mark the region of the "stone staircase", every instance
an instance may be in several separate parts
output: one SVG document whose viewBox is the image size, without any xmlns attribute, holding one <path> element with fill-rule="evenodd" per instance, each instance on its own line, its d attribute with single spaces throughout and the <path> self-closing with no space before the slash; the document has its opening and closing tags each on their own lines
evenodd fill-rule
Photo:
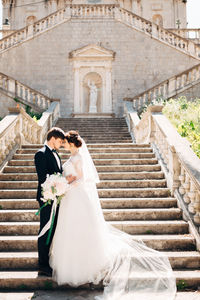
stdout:
<svg viewBox="0 0 200 300">
<path fill-rule="evenodd" d="M 105 218 L 112 225 L 132 235 L 134 239 L 141 239 L 150 247 L 166 253 L 170 260 L 179 286 L 188 288 L 197 289 L 200 284 L 200 255 L 196 248 L 195 238 L 189 232 L 189 224 L 182 219 L 182 211 L 178 208 L 176 199 L 170 195 L 163 172 L 149 144 L 133 144 L 124 119 L 112 119 L 60 119 L 57 124 L 65 130 L 77 129 L 86 141 L 100 176 L 101 181 L 98 185 L 98 191 Z M 23 145 L 6 165 L 0 175 L 0 290 L 29 290 L 58 288 L 51 278 L 38 277 L 37 268 L 37 237 L 39 218 L 34 214 L 37 210 L 36 194 L 37 180 L 33 161 L 34 153 L 43 145 Z M 70 156 L 62 150 L 60 152 L 63 162 Z"/>
<path fill-rule="evenodd" d="M 15 47 L 57 26 L 74 18 L 93 19 L 105 18 L 114 19 L 124 24 L 145 34 L 158 41 L 176 49 L 181 52 L 186 54 L 199 60 L 200 58 L 200 47 L 190 40 L 182 37 L 173 32 L 166 29 L 127 10 L 122 8 L 118 5 L 108 4 L 71 4 L 41 19 L 36 22 L 18 30 L 0 40 L 0 53 L 6 51 L 12 47 Z"/>
<path fill-rule="evenodd" d="M 26 85 L 11 77 L 5 74 L 0 72 L 0 93 L 4 94 L 12 99 L 17 98 L 19 102 L 25 105 L 27 105 L 34 109 L 36 111 L 41 113 L 48 109 L 53 101 L 58 101 L 58 99 L 56 99 L 50 98 Z"/>
<path fill-rule="evenodd" d="M 172 77 L 167 79 L 147 90 L 131 98 L 124 98 L 124 100 L 131 101 L 133 104 L 133 108 L 137 111 L 139 111 L 144 108 L 144 106 L 149 104 L 160 97 L 166 100 L 167 100 L 173 97 L 177 97 L 177 96 L 187 92 L 187 90 L 188 90 L 195 87 L 195 86 L 199 86 L 200 82 L 200 64 L 198 64 Z"/>
</svg>

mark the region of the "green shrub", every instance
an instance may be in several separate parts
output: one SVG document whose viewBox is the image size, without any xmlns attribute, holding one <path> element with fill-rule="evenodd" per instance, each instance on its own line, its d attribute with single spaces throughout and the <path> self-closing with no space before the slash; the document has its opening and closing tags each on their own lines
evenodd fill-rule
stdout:
<svg viewBox="0 0 200 300">
<path fill-rule="evenodd" d="M 193 101 L 187 101 L 186 97 L 181 97 L 178 99 L 171 99 L 165 103 L 165 105 L 163 111 L 164 114 L 176 128 L 180 135 L 183 137 L 187 138 L 190 143 L 191 143 L 191 147 L 198 157 L 200 158 L 200 99 L 197 99 Z"/>
<path fill-rule="evenodd" d="M 26 105 L 25 108 L 26 113 L 28 114 L 36 121 L 40 119 L 42 115 L 42 113 L 40 113 L 34 112 L 30 106 Z"/>
<path fill-rule="evenodd" d="M 16 103 L 21 103 L 24 105 L 26 113 L 36 121 L 40 119 L 42 115 L 42 113 L 34 112 L 30 106 L 28 105 L 26 105 L 17 98 L 15 98 L 17 97 L 13 98 Z"/>
</svg>

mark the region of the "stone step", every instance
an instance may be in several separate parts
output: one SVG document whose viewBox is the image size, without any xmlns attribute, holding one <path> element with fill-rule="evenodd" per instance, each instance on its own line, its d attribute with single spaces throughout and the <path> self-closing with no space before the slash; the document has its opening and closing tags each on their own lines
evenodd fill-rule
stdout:
<svg viewBox="0 0 200 300">
<path fill-rule="evenodd" d="M 92 117 L 88 118 L 83 117 L 73 118 L 74 117 L 68 118 L 59 118 L 56 124 L 56 125 L 60 123 L 61 122 L 72 124 L 70 123 L 73 122 L 76 124 L 84 123 L 84 124 L 88 122 L 94 124 L 92 123 L 96 123 L 94 122 L 101 124 L 99 125 L 106 123 L 117 124 L 122 123 L 126 124 L 126 122 L 125 118 L 121 117 L 115 117 L 111 118 L 103 117 L 103 116 L 99 118 L 98 119 L 95 115 L 92 119 Z"/>
<path fill-rule="evenodd" d="M 110 121 L 100 118 L 98 121 L 97 117 L 95 120 L 94 118 L 90 120 L 80 120 L 76 118 L 74 119 L 65 119 L 61 120 L 59 119 L 56 124 L 57 125 L 55 126 L 60 125 L 66 126 L 70 128 L 74 128 L 75 125 L 77 129 L 78 128 L 79 128 L 83 130 L 89 127 L 89 128 L 93 126 L 93 127 L 97 129 L 101 129 L 101 127 L 119 127 L 119 128 L 123 127 L 127 128 L 127 124 L 125 120 L 118 120 L 110 119 Z M 74 130 L 76 129 L 72 129 L 70 130 Z"/>
<path fill-rule="evenodd" d="M 182 218 L 182 211 L 178 208 L 155 208 L 157 209 L 149 208 L 144 209 L 103 209 L 103 213 L 106 221 L 116 221 L 139 220 L 177 220 Z M 34 215 L 38 210 L 30 209 L 16 209 L 14 210 L 0 210 L 0 222 L 22 222 L 26 221 L 30 222 L 35 221 L 39 221 L 39 216 Z"/>
<path fill-rule="evenodd" d="M 106 136 L 104 137 L 100 137 L 92 136 L 94 137 L 90 136 L 92 137 L 84 137 L 85 142 L 87 143 L 91 143 L 95 144 L 100 143 L 110 143 L 111 140 L 113 144 L 114 143 L 122 143 L 122 142 L 126 143 L 130 143 L 132 142 L 132 138 L 130 136 L 128 137 L 119 137 L 119 136 L 107 138 Z"/>
<path fill-rule="evenodd" d="M 119 188 L 111 189 L 112 188 L 103 189 L 103 188 L 98 190 L 98 194 L 100 198 L 117 198 L 121 197 L 130 198 L 136 198 L 141 197 L 146 198 L 146 197 L 150 198 L 157 197 L 166 197 L 170 196 L 171 193 L 169 188 L 125 188 Z M 15 198 L 19 199 L 20 198 L 24 198 L 24 197 L 28 199 L 36 198 L 36 189 L 0 189 L 0 199 L 11 199 Z"/>
<path fill-rule="evenodd" d="M 59 126 L 57 127 L 61 127 L 64 131 L 75 130 L 79 132 L 83 130 L 83 131 L 92 130 L 93 128 L 98 131 L 100 131 L 104 129 L 109 131 L 115 128 L 121 130 L 119 129 L 125 128 L 123 129 L 128 129 L 127 124 L 123 122 L 115 123 L 103 122 L 103 120 L 100 124 L 100 122 L 95 122 L 93 119 L 93 122 L 79 122 L 81 123 L 75 122 L 70 122 L 68 123 L 64 121 L 65 122 L 59 122 Z"/>
<path fill-rule="evenodd" d="M 84 134 L 80 134 L 82 138 L 87 139 L 94 138 L 98 140 L 101 139 L 107 139 L 112 141 L 114 139 L 118 139 L 120 141 L 122 139 L 130 139 L 131 137 L 129 132 L 128 131 L 112 130 L 106 130 L 105 128 L 105 131 L 95 131 L 91 128 L 90 132 L 88 129 Z"/>
<path fill-rule="evenodd" d="M 116 138 L 111 138 L 110 140 L 106 138 L 106 136 L 103 140 L 103 138 L 99 138 L 97 139 L 96 137 L 92 137 L 90 138 L 84 138 L 85 142 L 88 143 L 93 143 L 94 145 L 99 143 L 103 143 L 104 144 L 109 143 L 110 145 L 110 141 L 111 139 L 112 141 L 112 142 L 117 144 L 121 142 L 127 143 L 131 143 L 132 141 L 132 139 L 130 138 L 119 138 L 119 137 L 115 139 Z"/>
<path fill-rule="evenodd" d="M 105 198 L 101 199 L 100 197 L 100 200 L 102 208 L 114 208 L 112 209 L 121 208 L 168 208 L 177 207 L 177 200 L 174 198 L 113 198 Z M 38 209 L 38 202 L 34 199 L 0 199 L 0 209 Z"/>
<path fill-rule="evenodd" d="M 120 148 L 114 147 L 116 148 L 90 148 L 89 151 L 91 153 L 127 153 L 151 153 L 154 151 L 150 148 Z M 37 150 L 38 149 L 19 149 L 15 152 L 18 154 L 35 154 Z M 61 148 L 59 151 L 59 154 L 63 154 L 66 152 L 64 152 L 65 150 Z"/>
<path fill-rule="evenodd" d="M 132 189 L 134 188 L 119 189 L 115 188 L 117 189 L 100 189 L 98 190 L 98 194 L 100 198 L 108 198 L 112 197 L 115 198 L 124 197 L 128 198 L 137 197 L 135 198 L 141 197 L 145 198 L 146 197 L 166 197 L 170 196 L 171 193 L 169 189 L 167 188 L 138 188 Z M 1 198 L 1 194 L 0 196 Z"/>
<path fill-rule="evenodd" d="M 39 289 L 46 290 L 59 289 L 56 283 L 51 278 L 43 276 L 38 276 L 38 271 L 2 271 L 0 274 L 0 290 L 23 290 L 41 290 Z M 174 273 L 176 280 L 177 284 L 180 282 L 184 282 L 188 288 L 197 288 L 200 284 L 200 271 L 186 270 L 175 270 Z M 137 274 L 139 279 L 147 280 L 151 280 L 152 275 L 148 273 L 142 274 Z M 68 289 L 72 288 L 66 285 L 59 288 L 61 289 L 65 288 Z M 83 286 L 83 288 L 89 288 L 89 284 Z M 101 285 L 96 286 L 98 289 L 102 287 Z"/>
<path fill-rule="evenodd" d="M 114 180 L 102 180 L 99 184 L 98 182 L 97 186 L 99 189 L 106 188 L 143 188 L 154 187 L 152 188 L 159 187 L 166 187 L 166 180 L 164 179 L 153 179 L 147 180 L 149 179 L 141 180 L 116 180 L 112 179 Z M 0 181 L 0 189 L 36 189 L 38 185 L 38 181 Z"/>
<path fill-rule="evenodd" d="M 155 158 L 155 154 L 153 153 L 107 153 L 92 153 L 91 155 L 92 159 L 124 159 L 141 158 Z M 34 154 L 15 154 L 13 157 L 14 160 L 33 160 L 34 158 Z M 65 159 L 69 159 L 70 155 L 70 154 L 65 153 L 61 153 L 60 156 L 63 161 Z"/>
<path fill-rule="evenodd" d="M 100 180 L 121 180 L 150 179 L 163 179 L 164 177 L 164 173 L 162 172 L 119 172 L 111 173 L 106 172 L 108 173 L 99 173 Z M 22 174 L 16 173 L 0 173 L 0 180 L 3 181 L 11 181 L 9 180 L 16 181 L 24 180 L 27 181 L 33 181 L 37 180 L 37 174 L 35 173 L 20 173 Z"/>
<path fill-rule="evenodd" d="M 109 118 L 89 118 L 91 119 L 83 118 L 65 118 L 63 119 L 59 119 L 56 124 L 56 126 L 61 124 L 70 126 L 70 128 L 72 128 L 71 125 L 76 126 L 82 128 L 83 124 L 85 126 L 87 126 L 88 123 L 91 126 L 97 127 L 106 126 L 119 126 L 119 127 L 123 126 L 127 127 L 127 123 L 126 123 L 125 119 L 121 119 L 115 118 L 117 119 Z"/>
<path fill-rule="evenodd" d="M 114 172 L 112 173 L 119 172 L 156 172 L 161 170 L 161 166 L 159 164 L 156 164 L 152 165 L 118 165 L 112 166 L 108 165 L 102 166 L 96 166 L 96 168 L 99 173 L 102 172 Z M 33 166 L 5 166 L 3 170 L 4 173 L 31 173 L 36 172 L 35 167 Z"/>
<path fill-rule="evenodd" d="M 185 221 L 179 220 L 157 220 L 145 221 L 138 220 L 134 221 L 113 221 L 107 222 L 117 228 L 130 234 L 188 234 L 188 225 Z M 37 235 L 39 228 L 39 222 L 30 222 L 0 222 L 0 235 L 6 236 L 9 235 L 24 235 Z M 3 241 L 3 237 L 1 241 L 2 247 L 0 250 L 4 249 Z M 14 246 L 15 248 L 15 243 Z M 1 243 L 0 246 L 1 247 Z"/>
<path fill-rule="evenodd" d="M 38 252 L 0 252 L 0 267 L 1 271 L 15 270 L 19 271 L 20 270 L 37 270 L 38 268 Z M 169 258 L 171 265 L 173 269 L 179 269 L 183 268 L 188 269 L 192 269 L 199 268 L 200 266 L 200 253 L 196 251 L 184 251 L 180 252 L 160 252 L 165 255 Z"/>
<path fill-rule="evenodd" d="M 86 136 L 96 135 L 97 136 L 102 136 L 107 134 L 112 135 L 112 134 L 114 135 L 123 136 L 123 134 L 127 134 L 130 138 L 130 133 L 127 127 L 123 126 L 122 127 L 112 126 L 113 127 L 106 126 L 101 128 L 89 126 L 88 126 L 84 128 L 80 128 L 80 127 L 76 130 L 78 131 L 80 136 L 84 138 Z M 69 130 L 69 126 L 68 129 L 66 126 L 62 126 L 62 128 L 65 132 Z"/>
<path fill-rule="evenodd" d="M 143 187 L 144 188 L 153 187 L 151 188 L 158 187 L 166 187 L 166 179 L 153 179 L 147 180 L 149 179 L 146 179 L 142 180 L 102 180 L 99 184 L 98 182 L 97 186 L 99 189 L 104 188 L 137 188 L 135 187 L 139 188 Z"/>
<path fill-rule="evenodd" d="M 87 144 L 88 149 L 93 148 L 98 148 L 102 149 L 107 148 L 141 148 L 151 148 L 150 145 L 151 144 L 135 144 L 132 142 L 130 143 L 110 143 L 106 144 L 102 143 L 96 144 Z M 27 145 L 22 145 L 21 149 L 39 149 L 43 147 L 45 145 L 41 144 L 25 144 Z"/>
<path fill-rule="evenodd" d="M 68 298 L 66 299 L 66 290 L 57 290 L 45 291 L 43 290 L 35 292 L 31 290 L 25 292 L 22 288 L 22 286 L 20 291 L 13 291 L 10 289 L 7 291 L 0 292 L 0 299 L 3 300 L 26 300 L 31 299 L 40 300 L 44 299 L 55 300 L 59 300 L 64 299 L 69 300 L 77 300 L 90 299 L 94 299 L 95 295 L 96 296 L 102 295 L 103 287 L 102 290 L 98 289 L 91 291 L 91 288 L 88 284 L 86 288 L 85 286 L 84 291 L 83 291 L 79 289 L 75 289 L 67 290 L 67 294 Z M 195 291 L 191 290 L 193 291 L 181 291 L 176 293 L 176 296 L 174 300 L 200 300 L 200 291 Z M 85 296 L 83 299 L 83 292 Z"/>
<path fill-rule="evenodd" d="M 189 234 L 180 235 L 173 234 L 175 235 L 155 235 L 147 234 L 145 235 L 133 235 L 133 240 L 142 240 L 147 246 L 160 251 L 188 251 L 188 253 L 196 249 L 195 239 Z M 9 251 L 37 251 L 37 235 L 31 236 L 21 236 L 0 236 L 0 241 L 3 243 L 4 247 L 0 247 L 0 252 Z"/>
<path fill-rule="evenodd" d="M 103 135 L 96 136 L 98 135 L 89 136 L 85 136 L 83 137 L 86 143 L 105 143 L 110 143 L 112 140 L 112 143 L 119 143 L 121 142 L 128 143 L 132 142 L 132 139 L 130 135 L 121 136 L 116 134 L 116 136 L 111 135 L 111 136 L 104 135 L 102 136 Z"/>
<path fill-rule="evenodd" d="M 95 165 L 97 166 L 102 165 L 142 165 L 147 164 L 151 165 L 156 164 L 158 163 L 157 159 L 151 158 L 153 159 L 95 159 L 93 160 Z M 34 166 L 34 160 L 15 160 L 13 159 L 8 162 L 8 166 Z M 62 163 L 66 162 L 63 159 Z"/>
</svg>

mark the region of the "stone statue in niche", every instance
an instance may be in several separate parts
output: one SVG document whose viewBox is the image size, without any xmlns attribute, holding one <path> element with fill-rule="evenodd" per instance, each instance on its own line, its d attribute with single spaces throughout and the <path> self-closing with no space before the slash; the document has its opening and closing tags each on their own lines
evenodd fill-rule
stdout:
<svg viewBox="0 0 200 300">
<path fill-rule="evenodd" d="M 90 80 L 88 80 L 88 86 L 90 91 L 89 92 L 89 101 L 90 99 L 89 106 L 89 113 L 97 113 L 97 88 L 94 81 L 93 80 L 90 84 Z"/>
</svg>

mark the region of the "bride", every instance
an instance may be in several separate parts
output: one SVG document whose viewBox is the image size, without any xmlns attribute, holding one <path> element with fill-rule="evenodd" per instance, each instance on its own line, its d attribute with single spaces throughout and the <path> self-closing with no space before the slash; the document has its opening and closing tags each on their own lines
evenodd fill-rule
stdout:
<svg viewBox="0 0 200 300">
<path fill-rule="evenodd" d="M 88 283 L 92 283 L 97 284 L 102 281 L 104 286 L 104 291 L 102 296 L 96 297 L 96 299 L 113 300 L 171 300 L 175 299 L 176 289 L 176 283 L 168 258 L 159 252 L 147 247 L 142 241 L 134 240 L 133 236 L 127 234 L 113 227 L 105 222 L 98 195 L 96 185 L 99 180 L 97 172 L 85 143 L 81 138 L 76 131 L 69 131 L 66 135 L 65 149 L 71 152 L 70 159 L 63 164 L 64 176 L 74 175 L 77 179 L 70 186 L 68 191 L 61 201 L 57 225 L 50 251 L 50 264 L 53 270 L 53 277 L 59 285 L 68 284 L 75 287 Z"/>
</svg>

